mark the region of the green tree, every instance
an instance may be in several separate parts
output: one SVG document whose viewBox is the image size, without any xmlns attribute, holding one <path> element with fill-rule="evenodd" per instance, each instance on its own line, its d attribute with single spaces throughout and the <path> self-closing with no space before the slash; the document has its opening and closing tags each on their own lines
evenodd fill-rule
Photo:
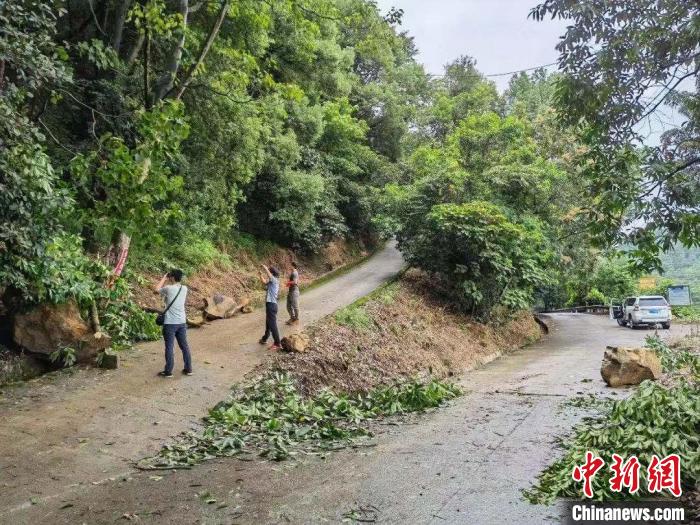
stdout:
<svg viewBox="0 0 700 525">
<path fill-rule="evenodd" d="M 49 256 L 50 247 L 54 240 L 63 234 L 62 220 L 72 203 L 68 195 L 58 187 L 59 179 L 43 146 L 45 137 L 38 127 L 43 122 L 36 115 L 35 99 L 41 91 L 71 82 L 70 70 L 65 61 L 66 51 L 54 42 L 57 19 L 60 14 L 51 3 L 17 2 L 11 6 L 5 2 L 0 7 L 0 299 L 15 306 L 22 301 L 35 301 L 49 296 L 41 265 Z"/>
<path fill-rule="evenodd" d="M 400 239 L 400 246 L 406 255 L 408 262 L 432 273 L 460 307 L 475 315 L 488 318 L 495 307 L 501 305 L 513 310 L 525 308 L 531 304 L 535 289 L 547 280 L 543 268 L 546 263 L 547 254 L 544 248 L 544 238 L 534 224 L 526 225 L 516 224 L 508 220 L 500 208 L 488 202 L 475 201 L 464 204 L 441 204 L 433 207 L 420 231 L 409 237 Z"/>
<path fill-rule="evenodd" d="M 562 0 L 547 0 L 533 9 L 530 15 L 537 20 L 550 16 L 568 20 L 567 30 L 557 47 L 560 53 L 559 63 L 564 75 L 557 81 L 557 102 L 562 120 L 576 127 L 582 140 L 588 148 L 586 161 L 582 165 L 589 192 L 595 197 L 595 204 L 587 208 L 591 231 L 606 245 L 629 243 L 635 246 L 631 253 L 641 268 L 659 267 L 659 253 L 670 248 L 676 240 L 689 247 L 700 244 L 700 180 L 698 71 L 700 67 L 697 27 L 697 4 L 680 0 L 658 2 L 651 0 L 627 0 L 616 2 L 601 0 L 579 3 Z M 651 120 L 668 105 L 677 107 L 686 117 L 662 135 L 658 145 L 650 145 L 644 134 Z"/>
</svg>

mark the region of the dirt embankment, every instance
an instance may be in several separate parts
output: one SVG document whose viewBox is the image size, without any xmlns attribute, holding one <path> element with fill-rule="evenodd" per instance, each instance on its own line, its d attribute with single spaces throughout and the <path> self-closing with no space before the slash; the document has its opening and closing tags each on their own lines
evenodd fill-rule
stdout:
<svg viewBox="0 0 700 525">
<path fill-rule="evenodd" d="M 522 312 L 501 325 L 480 323 L 467 316 L 453 312 L 437 298 L 430 295 L 425 278 L 416 271 L 409 271 L 399 280 L 376 292 L 366 299 L 323 319 L 306 330 L 311 340 L 305 353 L 281 354 L 257 368 L 252 374 L 258 374 L 273 370 L 289 372 L 297 378 L 304 393 L 312 394 L 327 386 L 338 392 L 364 392 L 383 384 L 389 384 L 408 377 L 428 377 L 444 378 L 482 365 L 505 353 L 535 341 L 542 335 L 541 329 L 530 312 Z"/>
<path fill-rule="evenodd" d="M 201 307 L 204 299 L 218 293 L 240 300 L 247 297 L 254 301 L 263 299 L 264 291 L 258 276 L 262 264 L 278 268 L 284 278 L 291 270 L 291 262 L 296 261 L 299 266 L 300 282 L 302 287 L 335 270 L 365 257 L 370 253 L 372 247 L 361 243 L 338 240 L 330 243 L 313 255 L 298 256 L 291 250 L 279 247 L 264 254 L 257 254 L 242 250 L 237 253 L 229 265 L 214 265 L 203 269 L 186 278 L 186 283 L 190 290 L 187 299 L 188 310 L 195 310 Z M 152 291 L 153 285 L 157 283 L 161 276 L 153 274 L 145 276 L 144 285 L 133 288 L 134 298 L 141 307 L 148 309 L 161 309 L 162 305 L 159 296 Z M 281 294 L 287 289 L 282 287 Z"/>
</svg>

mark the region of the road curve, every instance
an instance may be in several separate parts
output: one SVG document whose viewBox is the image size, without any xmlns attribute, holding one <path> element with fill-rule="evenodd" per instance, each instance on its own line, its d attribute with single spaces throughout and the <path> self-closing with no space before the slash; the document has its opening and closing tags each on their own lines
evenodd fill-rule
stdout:
<svg viewBox="0 0 700 525">
<path fill-rule="evenodd" d="M 530 505 L 521 498 L 521 490 L 530 486 L 539 471 L 558 455 L 553 442 L 572 427 L 580 415 L 560 405 L 569 398 L 585 393 L 610 392 L 600 378 L 599 367 L 605 345 L 639 345 L 651 331 L 620 328 L 605 317 L 582 314 L 557 314 L 549 317 L 550 334 L 536 344 L 500 358 L 482 368 L 466 374 L 459 380 L 468 393 L 447 407 L 422 416 L 408 425 L 384 426 L 373 448 L 340 451 L 325 458 L 311 457 L 286 463 L 244 462 L 233 459 L 213 460 L 187 471 L 131 473 L 125 478 L 107 479 L 26 506 L 0 518 L 13 518 L 7 523 L 119 523 L 124 515 L 137 516 L 141 523 L 183 524 L 188 523 L 340 523 L 351 515 L 380 523 L 444 524 L 448 523 L 509 524 L 559 523 L 562 509 Z M 661 332 L 666 338 L 683 332 L 682 326 Z M 211 396 L 215 401 L 223 397 L 220 391 Z M 170 410 L 181 410 L 174 402 Z"/>
<path fill-rule="evenodd" d="M 326 461 L 279 474 L 267 467 L 238 473 L 244 493 L 242 523 L 304 523 L 337 522 L 350 515 L 369 517 L 380 523 L 444 524 L 448 523 L 499 524 L 559 523 L 563 507 L 533 506 L 523 500 L 521 490 L 529 487 L 538 473 L 560 453 L 554 446 L 555 440 L 570 430 L 581 413 L 560 407 L 569 398 L 588 393 L 611 393 L 600 377 L 600 365 L 605 345 L 640 345 L 652 331 L 621 328 L 605 316 L 581 314 L 556 314 L 549 317 L 550 334 L 536 344 L 510 354 L 464 376 L 460 382 L 469 393 L 447 408 L 423 417 L 418 424 L 396 427 L 378 438 L 378 445 L 368 453 L 345 451 L 332 456 Z M 666 338 L 683 333 L 686 327 L 674 326 L 672 330 L 659 332 Z M 617 395 L 625 395 L 625 390 L 617 389 Z"/>
<path fill-rule="evenodd" d="M 232 384 L 240 380 L 270 353 L 257 343 L 264 328 L 264 312 L 259 308 L 254 313 L 210 324 L 189 334 L 196 374 L 188 378 L 177 373 L 173 379 L 165 380 L 154 376 L 162 367 L 162 345 L 160 341 L 138 345 L 135 350 L 124 355 L 120 370 L 78 369 L 42 377 L 21 386 L 5 388 L 0 397 L 0 487 L 0 523 L 58 523 L 46 517 L 76 496 L 90 497 L 91 491 L 102 483 L 133 473 L 133 461 L 157 451 L 170 437 L 195 425 L 208 409 L 226 396 Z M 341 276 L 301 294 L 302 322 L 312 322 L 364 296 L 395 275 L 405 264 L 393 242 L 389 244 L 365 262 Z M 282 322 L 286 317 L 282 314 L 280 323 L 283 334 L 289 329 Z M 58 512 L 56 520 L 66 516 L 67 512 Z M 176 365 L 182 361 L 176 349 Z"/>
</svg>

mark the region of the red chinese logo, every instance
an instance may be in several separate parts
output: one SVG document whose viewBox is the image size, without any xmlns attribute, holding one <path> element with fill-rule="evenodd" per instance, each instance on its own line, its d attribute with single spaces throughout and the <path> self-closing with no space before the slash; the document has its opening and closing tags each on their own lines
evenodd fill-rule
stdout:
<svg viewBox="0 0 700 525">
<path fill-rule="evenodd" d="M 624 463 L 623 458 L 617 454 L 613 454 L 613 463 L 611 467 L 613 474 L 609 481 L 611 490 L 615 492 L 621 492 L 623 487 L 629 488 L 629 493 L 634 494 L 639 490 L 639 476 L 640 464 L 636 456 L 632 456 Z"/>
<path fill-rule="evenodd" d="M 575 481 L 579 482 L 583 480 L 584 484 L 583 492 L 586 497 L 591 498 L 593 497 L 592 484 L 592 479 L 595 475 L 604 465 L 604 461 L 599 457 L 594 457 L 590 451 L 586 451 L 586 461 L 584 465 L 575 467 L 572 473 L 572 476 Z"/>
<path fill-rule="evenodd" d="M 660 492 L 664 489 L 668 489 L 670 493 L 677 497 L 681 496 L 682 492 L 680 480 L 680 457 L 676 454 L 672 454 L 661 460 L 655 455 L 652 456 L 651 463 L 647 469 L 648 479 L 648 491 L 651 493 Z"/>
<path fill-rule="evenodd" d="M 676 454 L 672 454 L 662 459 L 654 455 L 647 469 L 648 493 L 662 492 L 666 488 L 674 497 L 680 497 L 682 493 L 680 477 L 680 457 Z M 639 479 L 641 464 L 636 456 L 632 456 L 625 461 L 620 455 L 612 453 L 613 462 L 610 468 L 612 475 L 609 480 L 610 489 L 615 492 L 621 492 L 626 487 L 631 495 L 637 493 L 640 487 Z M 585 457 L 585 463 L 574 468 L 571 477 L 578 482 L 583 482 L 583 493 L 586 498 L 593 498 L 592 481 L 597 472 L 605 465 L 604 460 L 587 450 Z"/>
</svg>

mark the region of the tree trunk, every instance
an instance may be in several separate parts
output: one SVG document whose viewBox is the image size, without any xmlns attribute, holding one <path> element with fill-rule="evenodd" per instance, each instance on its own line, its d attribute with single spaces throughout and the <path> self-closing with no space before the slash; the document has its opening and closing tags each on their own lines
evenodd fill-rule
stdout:
<svg viewBox="0 0 700 525">
<path fill-rule="evenodd" d="M 145 43 L 144 52 L 143 75 L 143 83 L 144 105 L 147 110 L 151 110 L 150 90 L 149 86 L 150 82 L 149 77 L 150 54 L 151 48 L 150 36 L 148 27 L 146 25 L 144 32 Z"/>
<path fill-rule="evenodd" d="M 97 305 L 95 301 L 92 301 L 90 307 L 90 320 L 93 332 L 98 333 L 102 332 L 101 327 Z"/>
<path fill-rule="evenodd" d="M 112 269 L 112 273 L 109 278 L 106 287 L 111 288 L 114 283 L 123 271 L 127 260 L 131 241 L 131 237 L 122 231 L 115 231 L 113 235 L 113 239 L 106 257 L 107 263 Z"/>
<path fill-rule="evenodd" d="M 124 24 L 131 2 L 131 0 L 121 0 L 116 9 L 114 25 L 111 38 L 111 46 L 119 56 L 122 39 Z"/>
<path fill-rule="evenodd" d="M 184 48 L 188 19 L 189 6 L 188 0 L 179 0 L 179 7 L 178 11 L 183 18 L 183 25 L 181 29 L 181 33 L 170 55 L 166 69 L 164 73 L 156 82 L 154 101 L 162 100 L 173 87 L 174 83 L 180 64 Z"/>
<path fill-rule="evenodd" d="M 212 45 L 220 30 L 229 8 L 231 0 L 224 0 L 222 4 L 216 20 L 195 62 L 187 71 L 180 85 L 170 90 L 167 96 L 180 100 L 184 92 L 192 81 L 197 70 L 206 57 Z"/>
<path fill-rule="evenodd" d="M 131 237 L 122 231 L 116 229 L 113 234 L 111 244 L 107 254 L 107 263 L 113 270 L 108 282 L 108 287 L 112 286 L 114 282 L 122 273 L 128 258 L 129 250 L 131 241 Z M 140 174 L 139 183 L 143 185 L 149 174 L 152 160 L 148 157 L 143 160 L 141 176 Z"/>
<path fill-rule="evenodd" d="M 142 48 L 145 39 L 143 33 L 139 33 L 138 37 L 131 50 L 127 58 L 126 63 L 128 67 L 131 73 L 132 68 L 135 63 L 138 56 Z"/>
</svg>

